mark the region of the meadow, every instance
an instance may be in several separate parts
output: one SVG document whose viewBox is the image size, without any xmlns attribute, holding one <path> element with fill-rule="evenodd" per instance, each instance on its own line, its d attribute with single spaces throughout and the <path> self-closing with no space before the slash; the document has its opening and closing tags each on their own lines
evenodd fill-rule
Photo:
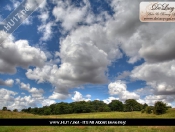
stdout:
<svg viewBox="0 0 175 132">
<path fill-rule="evenodd" d="M 0 126 L 0 132 L 167 132 L 175 132 L 175 126 Z M 134 111 L 132 112 L 103 112 L 93 113 L 73 114 L 56 115 L 52 115 L 44 116 L 31 114 L 20 112 L 0 111 L 0 118 L 175 118 L 175 109 L 169 109 L 166 113 L 162 115 L 148 114 Z"/>
</svg>

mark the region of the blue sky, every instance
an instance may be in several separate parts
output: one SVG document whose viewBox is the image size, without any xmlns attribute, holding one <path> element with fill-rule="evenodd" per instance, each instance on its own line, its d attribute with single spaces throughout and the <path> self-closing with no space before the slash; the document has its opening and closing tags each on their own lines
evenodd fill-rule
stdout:
<svg viewBox="0 0 175 132">
<path fill-rule="evenodd" d="M 89 0 L 43 0 L 42 4 L 8 37 L 4 36 L 4 40 L 0 47 L 0 110 L 4 105 L 11 109 L 21 109 L 31 107 L 39 107 L 63 101 L 66 102 L 95 100 L 97 99 L 109 104 L 114 98 L 124 102 L 127 99 L 135 99 L 141 103 L 146 103 L 153 106 L 156 101 L 163 101 L 174 108 L 175 104 L 175 53 L 175 39 L 173 35 L 175 34 L 175 27 L 173 23 L 144 23 L 139 21 L 139 5 L 141 1 L 134 0 L 131 5 L 129 0 L 120 1 L 116 0 L 103 0 L 99 1 Z M 19 6 L 22 1 L 6 0 L 0 1 L 0 21 L 3 21 L 15 8 Z M 30 0 L 28 4 L 33 4 Z"/>
</svg>

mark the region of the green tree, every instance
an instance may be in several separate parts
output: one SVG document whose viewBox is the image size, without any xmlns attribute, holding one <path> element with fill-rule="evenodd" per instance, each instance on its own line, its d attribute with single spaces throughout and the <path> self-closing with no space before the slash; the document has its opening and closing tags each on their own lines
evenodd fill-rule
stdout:
<svg viewBox="0 0 175 132">
<path fill-rule="evenodd" d="M 142 109 L 145 109 L 148 105 L 149 104 L 144 103 Z"/>
<path fill-rule="evenodd" d="M 18 110 L 16 109 L 14 109 L 13 112 L 18 112 Z"/>
<path fill-rule="evenodd" d="M 151 114 L 152 112 L 152 110 L 150 106 L 147 106 L 145 109 L 145 110 L 147 114 Z"/>
<path fill-rule="evenodd" d="M 166 113 L 167 107 L 166 109 L 166 104 L 161 101 L 157 101 L 154 106 L 154 113 L 157 114 L 157 115 Z"/>
<path fill-rule="evenodd" d="M 7 107 L 3 107 L 2 111 L 3 109 L 3 111 L 7 111 Z"/>
<path fill-rule="evenodd" d="M 145 109 L 143 109 L 142 108 L 141 113 L 144 113 L 145 111 Z"/>
<path fill-rule="evenodd" d="M 124 107 L 122 102 L 118 100 L 112 100 L 111 104 L 110 102 L 108 106 L 110 107 L 111 111 L 123 111 Z"/>
<path fill-rule="evenodd" d="M 141 111 L 142 107 L 143 106 L 134 99 L 127 99 L 125 102 L 125 111 Z"/>
<path fill-rule="evenodd" d="M 103 107 L 107 105 L 107 103 L 106 105 L 103 101 L 95 100 L 91 102 L 92 110 L 90 111 L 95 112 L 102 112 Z M 106 108 L 107 108 L 107 107 L 106 106 Z"/>
<path fill-rule="evenodd" d="M 44 113 L 42 114 L 46 115 L 50 115 L 51 114 L 51 110 L 50 107 L 46 106 L 43 107 L 43 111 Z"/>
</svg>

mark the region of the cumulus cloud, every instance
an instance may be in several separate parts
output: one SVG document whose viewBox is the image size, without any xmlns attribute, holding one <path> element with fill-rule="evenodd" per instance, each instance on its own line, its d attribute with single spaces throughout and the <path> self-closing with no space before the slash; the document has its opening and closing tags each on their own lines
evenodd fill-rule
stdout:
<svg viewBox="0 0 175 132">
<path fill-rule="evenodd" d="M 22 24 L 25 25 L 31 25 L 33 21 L 33 17 L 30 16 L 28 17 L 24 20 Z"/>
<path fill-rule="evenodd" d="M 131 77 L 138 80 L 142 80 L 147 82 L 147 85 L 152 86 L 150 87 L 154 88 L 154 94 L 166 95 L 170 95 L 175 94 L 175 83 L 174 81 L 175 77 L 173 73 L 174 73 L 175 69 L 174 60 L 170 61 L 161 63 L 152 63 L 154 64 L 145 63 L 139 66 L 135 67 L 135 68 L 132 72 Z"/>
<path fill-rule="evenodd" d="M 109 32 L 113 37 L 117 37 L 118 39 L 121 43 L 121 48 L 126 54 L 130 58 L 128 62 L 130 63 L 134 63 L 143 58 L 148 62 L 160 62 L 174 59 L 174 44 L 173 44 L 175 40 L 173 36 L 175 27 L 173 23 L 146 23 L 140 22 L 139 17 L 139 5 L 142 0 L 134 0 L 131 5 L 129 9 L 128 6 L 130 2 L 129 0 L 121 1 L 115 0 L 111 0 L 113 1 L 109 2 L 115 13 L 114 12 L 113 18 L 109 20 L 106 24 Z M 135 14 L 134 16 L 131 14 Z"/>
<path fill-rule="evenodd" d="M 41 89 L 32 88 L 30 89 L 26 89 L 32 94 L 30 95 L 21 97 L 18 93 L 13 91 L 2 88 L 0 90 L 0 109 L 1 109 L 5 106 L 9 109 L 11 110 L 16 109 L 20 110 L 25 108 L 32 107 L 37 107 L 40 103 L 42 106 L 49 105 L 55 103 L 55 101 L 51 99 L 45 98 L 41 95 L 43 95 L 43 90 Z M 20 94 L 24 95 L 26 94 L 22 93 Z"/>
<path fill-rule="evenodd" d="M 11 11 L 12 9 L 12 7 L 8 4 L 3 8 L 6 10 Z"/>
<path fill-rule="evenodd" d="M 54 100 L 48 99 L 44 99 L 46 100 L 43 100 L 41 104 L 43 105 L 41 106 L 51 106 L 49 105 L 53 104 L 57 102 Z"/>
<path fill-rule="evenodd" d="M 38 89 L 34 87 L 30 88 L 30 84 L 26 84 L 22 82 L 20 84 L 20 88 L 29 92 L 33 98 L 43 99 L 41 98 L 43 98 L 44 90 L 42 89 Z"/>
<path fill-rule="evenodd" d="M 2 104 L 4 100 L 5 103 L 5 100 L 12 101 L 14 100 L 14 96 L 18 94 L 17 93 L 10 90 L 9 90 L 2 88 L 0 90 L 0 96 L 1 102 Z"/>
<path fill-rule="evenodd" d="M 117 80 L 126 79 L 128 76 L 129 78 L 130 73 L 131 75 L 130 71 L 124 71 L 117 76 Z"/>
<path fill-rule="evenodd" d="M 76 27 L 79 24 L 77 23 L 83 21 L 83 19 L 86 14 L 89 3 L 86 0 L 82 1 L 82 3 L 86 4 L 79 7 L 76 7 L 71 1 L 67 0 L 65 1 L 59 1 L 57 2 L 57 6 L 55 6 L 52 13 L 55 17 L 57 22 L 61 22 L 61 25 L 66 31 Z"/>
<path fill-rule="evenodd" d="M 39 13 L 38 18 L 41 22 L 41 23 L 40 27 L 39 25 L 37 29 L 39 33 L 42 33 L 42 37 L 40 39 L 41 43 L 43 41 L 47 41 L 51 39 L 53 35 L 53 26 L 55 26 L 55 22 L 54 21 L 50 21 L 49 17 L 49 13 L 48 9 L 49 10 L 47 6 L 47 1 L 45 0 L 40 4 L 39 8 L 40 7 L 38 11 L 39 11 L 40 15 Z"/>
<path fill-rule="evenodd" d="M 12 87 L 10 86 L 13 86 L 14 80 L 13 79 L 9 79 L 5 80 L 5 81 L 0 79 L 0 85 Z"/>
<path fill-rule="evenodd" d="M 6 39 L 5 36 L 2 36 L 5 38 L 0 38 L 4 40 L 5 40 L 0 46 L 0 65 L 1 65 L 0 69 L 0 73 L 11 73 L 11 74 L 16 72 L 16 68 L 18 67 L 27 68 L 30 66 L 38 66 L 40 67 L 44 65 L 44 63 L 46 60 L 47 59 L 46 56 L 43 51 L 42 51 L 38 48 L 32 47 L 30 46 L 27 40 L 19 40 L 15 42 L 14 42 L 10 39 Z"/>
<path fill-rule="evenodd" d="M 20 4 L 20 2 L 15 0 L 9 0 L 11 1 L 13 5 L 13 9 L 17 8 Z"/>
<path fill-rule="evenodd" d="M 108 98 L 103 100 L 104 103 L 108 104 L 112 102 L 112 100 L 119 100 L 119 98 L 112 97 L 108 97 Z"/>
<path fill-rule="evenodd" d="M 127 99 L 136 99 L 136 100 L 140 98 L 140 96 L 133 92 L 129 92 L 127 89 L 127 86 L 124 81 L 118 80 L 118 81 L 110 83 L 108 86 L 110 96 L 111 95 L 117 95 L 119 99 L 119 100 L 124 101 Z"/>
<path fill-rule="evenodd" d="M 78 3 L 78 2 L 74 2 L 69 0 L 63 0 L 65 1 L 60 1 L 54 2 L 52 2 L 58 6 L 55 6 L 52 12 L 53 16 L 55 16 L 56 20 L 56 22 L 61 22 L 61 27 L 65 30 L 60 32 L 64 33 L 67 31 L 72 31 L 70 30 L 75 29 L 78 27 L 79 23 L 84 24 L 92 25 L 92 24 L 96 23 L 100 24 L 104 24 L 105 22 L 106 21 L 110 19 L 111 17 L 108 13 L 107 11 L 101 11 L 97 16 L 92 10 L 92 9 L 90 1 L 86 0 L 84 0 Z M 77 5 L 78 4 L 78 7 Z"/>
<path fill-rule="evenodd" d="M 52 27 L 55 25 L 54 22 L 48 22 L 46 25 L 45 23 L 39 26 L 38 29 L 39 32 L 43 33 L 43 35 L 40 39 L 40 41 L 46 41 L 51 39 L 52 37 L 52 32 L 53 34 Z"/>
<path fill-rule="evenodd" d="M 166 103 L 167 105 L 172 106 L 172 104 L 175 100 L 175 97 L 174 96 L 160 95 L 149 95 L 144 98 L 144 102 L 148 104 L 153 106 L 155 103 L 155 102 L 160 101 L 162 101 Z"/>
<path fill-rule="evenodd" d="M 46 65 L 42 68 L 36 68 L 32 70 L 30 68 L 25 75 L 30 79 L 36 80 L 40 83 L 47 81 L 54 85 L 56 87 L 55 91 L 59 92 L 57 93 L 68 95 L 68 90 L 71 88 L 76 87 L 83 84 L 93 83 L 94 84 L 103 83 L 107 82 L 107 78 L 105 74 L 107 71 L 107 66 L 109 66 L 113 60 L 118 59 L 116 58 L 121 58 L 122 54 L 121 54 L 117 44 L 116 45 L 116 40 L 112 40 L 108 39 L 108 34 L 106 34 L 106 29 L 101 26 L 97 25 L 91 26 L 83 26 L 74 31 L 71 32 L 69 36 L 68 36 L 60 42 L 60 50 L 59 55 L 61 62 L 59 69 L 57 65 Z"/>
<path fill-rule="evenodd" d="M 21 84 L 20 82 L 20 87 L 21 89 L 29 91 L 30 89 L 30 84 L 26 84 L 22 82 Z"/>
<path fill-rule="evenodd" d="M 117 38 L 121 43 L 121 48 L 124 52 L 129 58 L 129 63 L 134 63 L 143 58 L 145 61 L 145 63 L 139 66 L 135 67 L 130 76 L 132 79 L 145 81 L 148 87 L 137 90 L 137 94 L 144 94 L 148 92 L 145 99 L 146 101 L 150 97 L 162 97 L 162 99 L 166 100 L 165 95 L 169 96 L 173 96 L 175 92 L 174 81 L 173 83 L 174 77 L 174 68 L 175 50 L 174 45 L 175 39 L 173 36 L 175 27 L 173 23 L 144 23 L 140 22 L 139 17 L 139 3 L 143 0 L 134 0 L 129 9 L 128 7 L 130 0 L 121 1 L 115 0 L 109 1 L 109 2 L 114 11 L 114 15 L 106 24 L 107 30 L 112 38 L 118 37 Z M 124 77 L 119 75 L 119 79 Z M 140 99 L 141 103 L 143 100 Z M 131 15 L 131 13 L 136 15 Z"/>
<path fill-rule="evenodd" d="M 91 99 L 90 100 L 91 97 L 92 96 L 88 94 L 88 96 L 87 94 L 85 99 L 82 94 L 80 92 L 76 91 L 74 93 L 74 97 L 73 95 L 72 100 L 76 102 L 81 101 L 90 101 Z"/>
<path fill-rule="evenodd" d="M 63 100 L 71 96 L 69 95 L 71 94 L 65 94 L 54 92 L 53 93 L 50 97 L 49 95 L 49 99 L 58 99 Z"/>
<path fill-rule="evenodd" d="M 18 78 L 15 79 L 16 83 L 16 84 L 20 84 L 20 79 Z"/>
</svg>

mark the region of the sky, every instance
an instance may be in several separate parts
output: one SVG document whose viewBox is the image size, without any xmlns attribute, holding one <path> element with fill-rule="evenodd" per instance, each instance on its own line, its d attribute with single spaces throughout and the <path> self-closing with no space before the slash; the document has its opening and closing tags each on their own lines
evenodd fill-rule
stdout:
<svg viewBox="0 0 175 132">
<path fill-rule="evenodd" d="M 127 99 L 134 99 L 143 104 L 153 105 L 157 101 L 162 101 L 175 108 L 175 24 L 166 22 L 141 22 L 139 19 L 139 5 L 142 0 L 124 0 L 122 1 L 116 0 L 44 0 L 41 5 L 11 34 L 7 37 L 3 36 L 3 41 L 0 46 L 0 109 L 5 106 L 9 109 L 17 109 L 19 110 L 30 107 L 37 107 L 48 106 L 53 103 L 66 102 L 101 100 L 108 104 L 115 99 L 119 100 L 123 102 Z M 0 0 L 0 23 L 12 12 L 19 6 L 22 0 Z"/>
</svg>

